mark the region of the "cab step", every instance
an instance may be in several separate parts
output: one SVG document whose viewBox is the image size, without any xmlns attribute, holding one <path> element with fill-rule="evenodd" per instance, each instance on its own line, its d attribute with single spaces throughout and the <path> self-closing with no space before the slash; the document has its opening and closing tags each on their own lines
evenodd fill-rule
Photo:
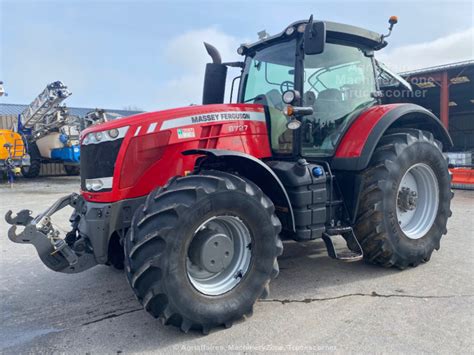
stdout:
<svg viewBox="0 0 474 355">
<path fill-rule="evenodd" d="M 322 238 L 326 246 L 328 254 L 331 258 L 339 260 L 345 262 L 354 262 L 359 261 L 363 259 L 363 252 L 361 247 L 353 231 L 352 227 L 335 227 L 327 229 L 323 234 Z M 352 251 L 348 249 L 344 251 L 338 253 L 334 245 L 332 237 L 338 236 L 338 235 L 342 236 L 348 244 L 356 245 L 359 251 Z"/>
</svg>

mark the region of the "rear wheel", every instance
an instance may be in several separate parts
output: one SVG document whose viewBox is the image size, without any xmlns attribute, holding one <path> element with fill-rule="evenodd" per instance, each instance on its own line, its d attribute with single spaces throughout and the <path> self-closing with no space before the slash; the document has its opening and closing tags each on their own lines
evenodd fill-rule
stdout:
<svg viewBox="0 0 474 355">
<path fill-rule="evenodd" d="M 388 267 L 395 266 L 402 269 L 408 266 L 415 266 L 429 260 L 434 249 L 439 250 L 441 236 L 447 233 L 447 220 L 451 216 L 450 203 L 452 196 L 448 166 L 441 152 L 441 143 L 435 140 L 431 133 L 413 129 L 406 129 L 390 132 L 382 138 L 374 153 L 369 167 L 363 172 L 364 186 L 360 199 L 359 211 L 355 229 L 356 235 L 363 249 L 365 257 L 368 261 Z"/>
<path fill-rule="evenodd" d="M 171 179 L 167 185 L 151 193 L 143 207 L 137 210 L 125 242 L 126 271 L 129 282 L 138 299 L 149 313 L 162 319 L 165 324 L 172 324 L 184 330 L 197 329 L 207 333 L 211 328 L 222 325 L 228 328 L 235 321 L 252 313 L 253 306 L 257 299 L 268 295 L 268 284 L 278 273 L 277 257 L 283 251 L 279 236 L 281 225 L 274 212 L 273 204 L 254 183 L 237 176 L 219 171 L 206 171 L 201 174 Z"/>
</svg>

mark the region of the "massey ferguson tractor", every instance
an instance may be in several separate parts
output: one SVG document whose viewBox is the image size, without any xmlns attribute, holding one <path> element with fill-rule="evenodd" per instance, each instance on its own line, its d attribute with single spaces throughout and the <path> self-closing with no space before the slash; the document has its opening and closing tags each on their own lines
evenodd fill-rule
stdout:
<svg viewBox="0 0 474 355">
<path fill-rule="evenodd" d="M 439 249 L 441 236 L 446 234 L 452 196 L 448 166 L 441 151 L 453 145 L 447 131 L 430 111 L 414 104 L 386 103 L 387 92 L 397 85 L 399 90 L 410 90 L 410 85 L 375 60 L 374 52 L 386 46 L 386 36 L 340 23 L 317 21 L 309 20 L 295 22 L 275 36 L 264 36 L 256 43 L 242 45 L 238 50 L 244 61 L 223 63 L 217 49 L 205 44 L 214 63 L 207 64 L 203 92 L 203 105 L 140 114 L 88 128 L 81 135 L 81 193 L 66 196 L 35 218 L 29 210 L 6 214 L 6 221 L 12 225 L 7 235 L 13 242 L 33 244 L 44 264 L 52 270 L 65 273 L 78 273 L 101 263 L 124 268 L 128 281 L 138 300 L 149 313 L 186 332 L 192 328 L 207 333 L 213 327 L 230 327 L 233 322 L 251 314 L 256 301 L 268 295 L 270 281 L 279 274 L 277 259 L 283 252 L 282 238 L 298 241 L 323 240 L 331 257 L 345 261 L 365 260 L 385 267 L 408 268 L 429 261 L 433 251 Z M 237 103 L 223 103 L 227 67 L 241 68 Z M 51 215 L 66 206 L 72 206 L 71 229 L 64 237 L 52 223 Z M 349 249 L 342 251 L 333 244 L 335 236 L 344 238 Z M 392 17 L 388 34 L 397 20 Z"/>
</svg>

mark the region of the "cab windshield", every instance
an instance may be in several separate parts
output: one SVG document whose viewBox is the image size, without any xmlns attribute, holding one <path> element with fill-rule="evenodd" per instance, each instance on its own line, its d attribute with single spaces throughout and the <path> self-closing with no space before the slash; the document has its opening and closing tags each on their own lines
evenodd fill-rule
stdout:
<svg viewBox="0 0 474 355">
<path fill-rule="evenodd" d="M 241 94 L 241 102 L 261 104 L 267 106 L 270 117 L 270 132 L 272 149 L 275 153 L 286 154 L 292 153 L 293 147 L 293 132 L 286 127 L 287 119 L 282 112 L 284 105 L 282 98 L 282 92 L 294 88 L 294 65 L 295 61 L 296 39 L 290 41 L 276 44 L 265 48 L 247 57 L 243 77 L 243 82 Z"/>
<path fill-rule="evenodd" d="M 375 103 L 373 95 L 376 89 L 372 59 L 364 54 L 362 50 L 356 47 L 333 43 L 326 43 L 325 52 L 315 55 L 305 55 L 304 68 L 295 68 L 296 39 L 286 42 L 278 43 L 262 49 L 248 56 L 244 70 L 240 96 L 240 102 L 261 104 L 267 106 L 270 117 L 270 132 L 272 149 L 277 154 L 291 154 L 294 150 L 294 132 L 286 128 L 287 118 L 282 112 L 283 108 L 282 93 L 294 87 L 295 71 L 303 76 L 303 88 L 295 88 L 302 92 L 303 105 L 313 107 L 314 114 L 303 117 L 300 138 L 301 156 L 329 156 L 333 154 L 339 139 L 348 123 L 363 109 Z"/>
</svg>

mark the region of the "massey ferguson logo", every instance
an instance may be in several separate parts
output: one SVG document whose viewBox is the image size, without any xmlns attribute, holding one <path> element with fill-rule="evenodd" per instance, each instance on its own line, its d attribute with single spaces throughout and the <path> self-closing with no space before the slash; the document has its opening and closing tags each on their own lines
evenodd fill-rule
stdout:
<svg viewBox="0 0 474 355">
<path fill-rule="evenodd" d="M 265 122 L 265 114 L 262 112 L 255 112 L 251 111 L 247 112 L 231 111 L 225 112 L 219 112 L 188 116 L 172 119 L 164 121 L 160 129 L 162 132 L 163 130 L 193 125 L 198 125 L 203 123 L 225 121 L 254 121 Z"/>
<path fill-rule="evenodd" d="M 191 119 L 192 123 L 199 123 L 215 121 L 230 120 L 248 120 L 250 119 L 250 115 L 249 113 L 241 112 L 229 113 L 225 112 L 227 113 L 205 114 L 207 115 L 192 116 Z"/>
</svg>

